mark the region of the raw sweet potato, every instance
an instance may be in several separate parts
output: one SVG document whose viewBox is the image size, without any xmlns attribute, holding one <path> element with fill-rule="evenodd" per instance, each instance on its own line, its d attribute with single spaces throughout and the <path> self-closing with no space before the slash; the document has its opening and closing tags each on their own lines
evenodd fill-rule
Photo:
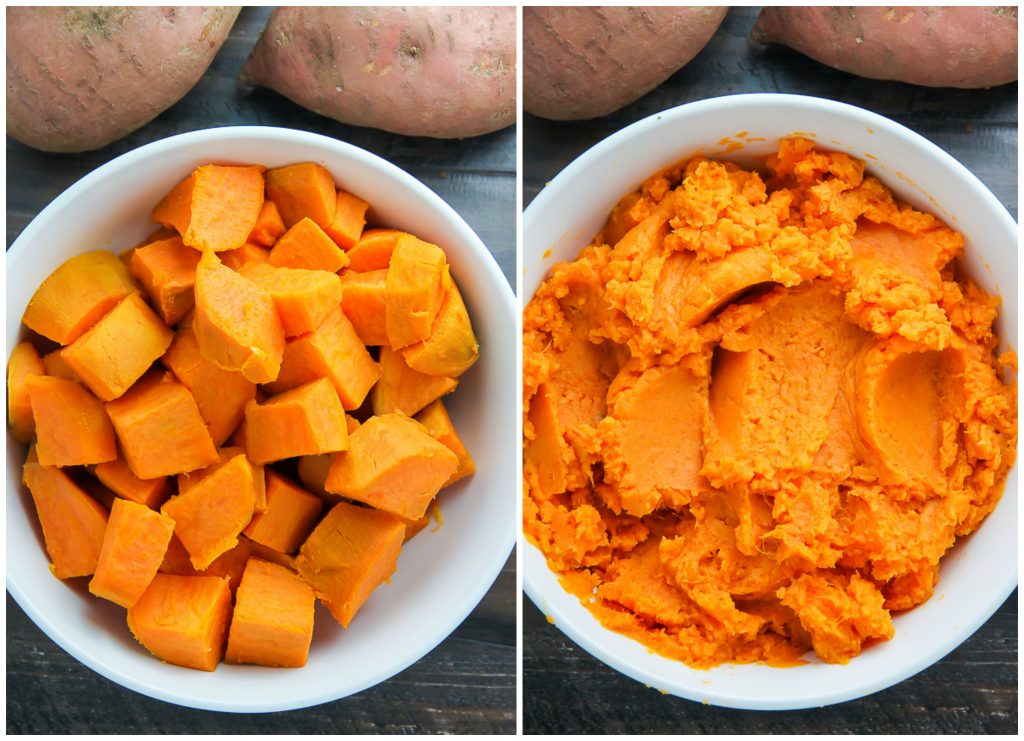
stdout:
<svg viewBox="0 0 1024 741">
<path fill-rule="evenodd" d="M 15 7 L 7 12 L 7 135 L 25 144 L 49 152 L 78 152 L 96 149 L 123 137 L 142 126 L 178 101 L 199 81 L 223 43 L 241 8 L 236 7 Z"/>
<path fill-rule="evenodd" d="M 607 115 L 633 102 L 652 90 L 689 62 L 711 39 L 728 10 L 727 6 L 639 7 L 580 7 L 564 6 L 532 7 L 523 8 L 523 110 L 541 117 L 558 120 L 588 119 Z"/>
<path fill-rule="evenodd" d="M 32 343 L 22 342 L 15 346 L 8 361 L 7 372 L 7 385 L 8 417 L 12 436 L 21 443 L 29 443 L 35 431 L 30 399 L 25 382 L 30 375 L 46 375 L 45 365 Z"/>
<path fill-rule="evenodd" d="M 899 81 L 932 87 L 984 88 L 1015 81 L 1018 77 L 1018 9 L 1012 6 L 934 7 L 785 7 L 777 6 L 763 9 L 752 31 L 753 38 L 759 42 L 785 45 L 831 67 L 867 78 Z"/>
<path fill-rule="evenodd" d="M 166 552 L 174 527 L 174 520 L 143 505 L 116 498 L 111 508 L 95 572 L 89 584 L 89 592 L 127 608 L 135 604 L 155 577 Z"/>
<path fill-rule="evenodd" d="M 30 400 L 37 441 L 35 448 L 40 463 L 45 466 L 65 466 L 94 464 L 114 460 L 117 456 L 114 428 L 102 403 L 86 389 L 74 381 L 46 376 L 28 376 L 25 380 L 25 387 Z"/>
<path fill-rule="evenodd" d="M 215 576 L 182 576 L 158 573 L 140 599 L 127 611 L 128 626 L 138 641 L 157 658 L 172 664 L 212 672 L 223 656 L 232 607 L 232 598 L 227 579 Z"/>
<path fill-rule="evenodd" d="M 515 121 L 516 85 L 516 14 L 515 7 L 277 7 L 242 71 L 243 82 L 269 87 L 302 106 L 345 123 L 378 128 L 406 135 L 451 138 L 474 136 L 502 129 Z"/>
</svg>

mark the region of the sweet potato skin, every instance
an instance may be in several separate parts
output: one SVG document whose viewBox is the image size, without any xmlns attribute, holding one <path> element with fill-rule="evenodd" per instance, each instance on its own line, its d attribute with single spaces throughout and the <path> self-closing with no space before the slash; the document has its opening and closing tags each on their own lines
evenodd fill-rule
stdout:
<svg viewBox="0 0 1024 741">
<path fill-rule="evenodd" d="M 17 7 L 7 12 L 7 135 L 29 146 L 49 152 L 78 152 L 96 149 L 123 137 L 150 121 L 185 95 L 205 73 L 239 13 L 239 7 Z"/>
<path fill-rule="evenodd" d="M 523 11 L 523 110 L 541 117 L 556 120 L 578 120 L 604 116 L 631 103 L 656 87 L 690 61 L 712 37 L 727 12 L 727 7 L 525 7 Z"/>
<path fill-rule="evenodd" d="M 373 127 L 401 134 L 442 138 L 457 138 L 481 135 L 512 125 L 516 112 L 516 26 L 515 7 L 280 7 L 275 10 L 241 73 L 242 81 L 271 88 L 305 108 L 345 123 Z"/>
<path fill-rule="evenodd" d="M 831 67 L 867 78 L 899 81 L 930 87 L 983 88 L 1017 80 L 1017 9 L 1013 7 L 765 7 L 751 32 L 755 41 L 785 45 Z"/>
</svg>

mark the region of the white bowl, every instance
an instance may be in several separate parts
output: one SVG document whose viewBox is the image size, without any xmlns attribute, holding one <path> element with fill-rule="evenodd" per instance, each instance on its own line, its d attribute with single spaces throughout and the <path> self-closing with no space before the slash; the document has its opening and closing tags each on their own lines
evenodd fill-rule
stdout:
<svg viewBox="0 0 1024 741">
<path fill-rule="evenodd" d="M 68 653 L 104 676 L 140 693 L 181 705 L 221 711 L 266 712 L 305 707 L 347 696 L 386 680 L 427 653 L 459 625 L 490 588 L 514 545 L 516 457 L 515 302 L 510 286 L 485 246 L 467 225 L 443 200 L 407 173 L 380 158 L 343 142 L 306 132 L 266 127 L 230 127 L 187 133 L 149 144 L 115 159 L 80 180 L 44 209 L 15 241 L 6 257 L 8 354 L 23 333 L 19 320 L 35 289 L 49 273 L 74 254 L 101 248 L 120 252 L 154 230 L 149 215 L 154 204 L 198 165 L 213 162 L 259 163 L 270 167 L 306 161 L 319 162 L 334 175 L 337 185 L 371 202 L 370 222 L 405 229 L 444 248 L 470 312 L 481 347 L 481 357 L 446 402 L 454 422 L 477 464 L 477 473 L 442 492 L 443 525 L 434 532 L 430 527 L 404 546 L 395 576 L 375 591 L 346 631 L 321 606 L 317 607 L 315 631 L 307 665 L 299 670 L 223 665 L 210 674 L 161 663 L 136 642 L 126 625 L 124 609 L 88 594 L 80 579 L 67 584 L 52 577 L 31 498 L 19 482 L 26 449 L 7 437 L 7 589 L 34 622 Z"/>
<path fill-rule="evenodd" d="M 997 328 L 1005 346 L 1017 347 L 1017 225 L 998 201 L 961 163 L 916 133 L 881 116 L 838 102 L 795 95 L 753 94 L 703 100 L 650 116 L 608 137 L 575 160 L 540 192 L 524 213 L 524 250 L 520 292 L 527 302 L 554 262 L 573 259 L 601 228 L 614 204 L 651 174 L 698 152 L 749 166 L 776 149 L 779 139 L 796 133 L 816 140 L 820 146 L 867 159 L 869 172 L 878 176 L 897 196 L 922 210 L 937 214 L 966 237 L 966 269 L 986 291 L 1003 296 Z M 1017 473 L 1014 467 L 999 506 L 967 541 L 957 545 L 942 561 L 936 592 L 927 603 L 894 618 L 895 638 L 870 647 L 846 665 L 829 665 L 810 657 L 807 665 L 782 669 L 759 665 L 724 665 L 703 672 L 654 654 L 637 642 L 602 627 L 592 614 L 560 586 L 537 547 L 527 542 L 522 550 L 524 588 L 532 600 L 570 638 L 607 665 L 656 689 L 696 701 L 726 707 L 773 710 L 817 707 L 861 697 L 885 688 L 923 670 L 953 650 L 989 618 L 1017 584 Z"/>
</svg>

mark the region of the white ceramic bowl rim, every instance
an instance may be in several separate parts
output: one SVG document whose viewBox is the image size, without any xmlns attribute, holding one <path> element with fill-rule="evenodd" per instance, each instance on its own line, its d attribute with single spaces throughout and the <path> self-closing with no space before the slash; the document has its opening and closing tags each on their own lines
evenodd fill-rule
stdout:
<svg viewBox="0 0 1024 741">
<path fill-rule="evenodd" d="M 201 685 L 214 675 L 168 667 L 184 673 L 184 679 L 166 685 L 121 671 L 100 649 L 74 642 L 61 627 L 60 619 L 40 610 L 27 590 L 14 577 L 10 536 L 7 549 L 7 589 L 31 620 L 60 647 L 97 673 L 141 694 L 189 707 L 230 712 L 273 712 L 312 706 L 358 693 L 391 677 L 419 660 L 455 630 L 478 604 L 493 584 L 515 544 L 514 506 L 510 482 L 506 522 L 496 525 L 493 535 L 477 554 L 479 561 L 464 569 L 469 576 L 440 608 L 433 623 L 423 625 L 422 634 L 403 636 L 395 643 L 402 648 L 361 669 L 358 680 L 326 683 L 316 689 L 288 682 L 288 672 L 303 671 L 274 669 L 278 692 L 271 696 L 258 690 L 206 696 Z M 512 328 L 516 314 L 514 293 L 491 254 L 464 220 L 443 199 L 410 174 L 382 158 L 343 141 L 305 131 L 263 126 L 228 126 L 183 133 L 144 145 L 121 155 L 84 176 L 45 207 L 19 235 L 5 255 L 9 294 L 19 265 L 32 258 L 32 247 L 47 223 L 61 215 L 75 200 L 114 173 L 143 162 L 159 170 L 162 156 L 199 142 L 215 145 L 245 139 L 312 150 L 327 150 L 380 172 L 384 180 L 411 192 L 424 208 L 435 212 L 461 245 L 480 258 L 472 263 L 488 293 L 475 296 L 478 302 L 486 296 L 488 316 L 501 316 Z M 394 580 L 401 578 L 403 570 L 418 573 L 414 558 L 411 563 L 401 560 Z M 6 341 L 8 355 L 16 340 L 9 319 Z M 317 622 L 332 619 L 325 609 L 317 604 Z M 502 407 L 502 418 L 514 415 L 514 405 L 510 402 Z M 460 286 L 468 305 L 475 286 Z M 17 492 L 8 491 L 8 515 Z M 262 667 L 226 667 L 251 670 L 255 675 Z M 483 356 L 477 368 L 491 360 Z M 475 425 L 488 429 L 487 420 Z M 8 460 L 13 444 L 8 438 Z M 478 495 L 487 495 L 487 491 L 473 491 Z M 38 554 L 45 564 L 46 553 Z M 505 478 L 512 472 L 502 469 Z M 515 460 L 511 450 L 507 457 Z"/>
<path fill-rule="evenodd" d="M 594 657 L 622 673 L 664 693 L 723 707 L 762 710 L 788 710 L 817 707 L 847 701 L 887 688 L 931 666 L 970 637 L 1002 604 L 1017 586 L 1017 559 L 992 573 L 986 601 L 971 606 L 973 613 L 947 635 L 937 635 L 931 646 L 895 666 L 873 665 L 875 675 L 834 682 L 828 672 L 836 666 L 816 663 L 804 668 L 810 680 L 801 685 L 806 691 L 799 697 L 790 696 L 782 681 L 775 685 L 768 673 L 756 675 L 763 680 L 756 692 L 731 687 L 731 678 L 748 669 L 789 672 L 793 669 L 773 670 L 763 665 L 721 665 L 703 673 L 652 653 L 643 659 L 638 642 L 604 628 L 576 599 L 561 587 L 540 550 L 528 541 L 523 543 L 521 561 L 524 590 L 537 607 L 565 634 Z M 550 247 L 552 235 L 559 233 L 552 226 L 565 212 L 556 205 L 572 191 L 582 189 L 589 194 L 601 162 L 623 145 L 643 137 L 669 137 L 673 127 L 702 116 L 784 106 L 809 121 L 822 113 L 900 138 L 908 148 L 908 154 L 937 159 L 950 176 L 968 183 L 983 206 L 984 217 L 996 220 L 993 229 L 1005 243 L 1016 244 L 1017 224 L 996 197 L 964 166 L 939 147 L 905 126 L 866 110 L 832 100 L 792 94 L 737 94 L 688 103 L 651 115 L 624 128 L 602 140 L 576 158 L 539 192 L 524 212 L 523 229 L 526 270 L 532 270 L 537 261 L 528 261 L 528 253 Z M 658 162 L 633 182 L 625 177 L 604 213 L 622 196 L 637 187 L 644 178 L 679 159 Z M 1012 514 L 1016 520 L 1015 472 L 1011 472 L 1000 508 L 1012 498 Z M 563 235 L 569 242 L 582 238 L 569 260 L 598 232 Z M 533 290 L 528 285 L 522 289 L 524 305 L 532 298 Z M 942 560 L 956 561 L 954 550 Z M 567 259 L 564 251 L 552 260 Z M 1003 339 L 1015 346 L 1016 337 Z M 863 654 L 848 665 L 864 660 Z M 1014 277 L 1004 276 L 1011 286 Z M 530 283 L 541 279 L 533 274 Z M 734 158 L 723 152 L 722 159 Z"/>
</svg>

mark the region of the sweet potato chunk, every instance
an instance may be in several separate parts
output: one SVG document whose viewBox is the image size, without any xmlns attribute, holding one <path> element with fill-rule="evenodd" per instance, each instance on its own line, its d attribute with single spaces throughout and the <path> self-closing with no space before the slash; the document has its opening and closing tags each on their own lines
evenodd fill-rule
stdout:
<svg viewBox="0 0 1024 741">
<path fill-rule="evenodd" d="M 348 448 L 348 436 L 343 408 L 329 379 L 323 378 L 270 398 L 263 405 L 251 401 L 246 408 L 246 437 L 248 456 L 254 463 L 263 464 L 291 457 L 340 451 Z"/>
<path fill-rule="evenodd" d="M 177 230 L 186 245 L 202 251 L 221 251 L 235 249 L 244 243 L 256 224 L 264 198 L 264 168 L 260 166 L 233 166 L 205 165 L 199 167 L 161 200 L 154 209 L 152 220 Z"/>
<path fill-rule="evenodd" d="M 422 341 L 401 349 L 408 367 L 422 373 L 438 376 L 458 377 L 476 362 L 479 356 L 479 349 L 465 304 L 446 266 L 443 276 L 445 288 L 444 298 L 433 325 L 429 336 Z"/>
<path fill-rule="evenodd" d="M 286 228 L 276 204 L 272 200 L 266 199 L 263 203 L 255 225 L 247 240 L 248 243 L 265 247 L 271 247 L 281 235 L 285 234 Z"/>
<path fill-rule="evenodd" d="M 250 264 L 268 264 L 270 259 L 270 250 L 257 244 L 247 242 L 241 246 L 235 249 L 219 253 L 218 256 L 222 264 L 239 273 L 243 266 Z"/>
<path fill-rule="evenodd" d="M 349 258 L 349 269 L 358 272 L 367 272 L 387 269 L 398 237 L 406 233 L 395 229 L 385 228 L 377 228 L 364 231 L 360 239 L 346 251 Z"/>
<path fill-rule="evenodd" d="M 95 571 L 101 548 L 108 517 L 108 511 L 84 492 L 61 469 L 30 461 L 24 465 L 23 480 L 31 493 L 43 532 L 47 552 L 51 561 L 50 570 L 59 579 L 90 575 Z"/>
<path fill-rule="evenodd" d="M 455 453 L 432 437 L 424 426 L 400 414 L 389 414 L 371 418 L 352 433 L 348 451 L 336 455 L 324 486 L 329 491 L 408 519 L 417 519 L 423 516 L 431 499 L 458 468 L 459 460 Z"/>
<path fill-rule="evenodd" d="M 324 229 L 336 244 L 346 250 L 352 247 L 361 237 L 366 221 L 366 213 L 369 207 L 369 203 L 355 195 L 339 190 L 337 192 L 335 213 L 333 219 Z"/>
<path fill-rule="evenodd" d="M 21 443 L 29 443 L 35 431 L 35 425 L 32 413 L 31 402 L 25 382 L 29 376 L 47 374 L 44 362 L 32 343 L 22 342 L 15 346 L 11 353 L 7 368 L 7 385 L 8 417 L 12 436 Z"/>
<path fill-rule="evenodd" d="M 89 584 L 89 592 L 127 608 L 135 604 L 146 590 L 154 578 L 163 559 L 174 528 L 173 520 L 143 505 L 122 499 L 115 499 L 112 506 L 95 572 Z"/>
<path fill-rule="evenodd" d="M 138 641 L 157 658 L 172 664 L 212 672 L 222 658 L 232 609 L 231 594 L 227 579 L 214 576 L 181 576 L 158 573 L 144 594 L 128 611 L 127 618 L 128 626 Z"/>
<path fill-rule="evenodd" d="M 274 266 L 336 272 L 348 265 L 348 259 L 344 252 L 331 238 L 327 233 L 310 218 L 303 218 L 277 240 L 269 255 L 269 263 Z"/>
<path fill-rule="evenodd" d="M 30 400 L 37 438 L 36 452 L 40 463 L 46 466 L 88 465 L 113 460 L 118 456 L 113 428 L 102 403 L 80 384 L 64 379 L 47 376 L 28 376 L 24 382 Z"/>
<path fill-rule="evenodd" d="M 314 590 L 290 569 L 256 558 L 251 558 L 246 566 L 236 597 L 225 656 L 226 663 L 247 663 L 265 666 L 300 667 L 306 664 L 313 631 L 315 598 Z"/>
<path fill-rule="evenodd" d="M 46 278 L 36 291 L 25 310 L 22 320 L 30 329 L 63 345 L 73 342 L 126 296 L 141 290 L 124 264 L 115 254 L 104 251 L 95 251 L 71 257 Z"/>
<path fill-rule="evenodd" d="M 397 350 L 420 341 L 428 337 L 444 297 L 443 275 L 446 264 L 446 257 L 440 247 L 421 240 L 411 235 L 404 234 L 398 237 L 389 264 L 386 280 L 386 329 L 390 346 Z"/>
<path fill-rule="evenodd" d="M 430 435 L 450 449 L 457 457 L 459 462 L 456 470 L 443 486 L 447 486 L 460 479 L 475 473 L 475 463 L 458 434 L 441 400 L 437 400 L 426 407 L 415 416 L 416 421 L 420 422 L 426 428 Z"/>
<path fill-rule="evenodd" d="M 347 628 L 355 615 L 375 588 L 394 573 L 406 526 L 396 516 L 383 512 L 341 502 L 333 507 L 302 546 L 295 563 L 298 573 L 314 590 L 342 626 Z"/>
<path fill-rule="evenodd" d="M 342 281 L 336 273 L 322 270 L 313 270 L 277 267 L 267 264 L 252 263 L 241 267 L 240 272 L 266 291 L 271 297 L 277 310 L 287 338 L 314 331 L 338 306 L 342 299 Z"/>
<path fill-rule="evenodd" d="M 114 427 L 124 457 L 134 474 L 139 478 L 148 479 L 190 471 L 210 465 L 218 460 L 217 453 L 192 394 L 169 374 L 154 373 L 142 379 L 119 399 L 107 403 L 106 408 Z M 174 431 L 173 444 L 168 443 L 168 430 Z"/>
<path fill-rule="evenodd" d="M 48 353 L 41 358 L 44 366 L 46 375 L 53 376 L 79 382 L 80 380 L 63 359 L 63 348 L 59 348 Z"/>
<path fill-rule="evenodd" d="M 255 514 L 243 533 L 249 538 L 284 553 L 293 553 L 307 537 L 321 513 L 323 505 L 321 498 L 304 490 L 271 469 L 266 474 L 266 508 L 264 512 Z"/>
<path fill-rule="evenodd" d="M 285 342 L 284 330 L 272 299 L 266 291 L 221 263 L 214 254 L 207 252 L 202 257 L 197 269 L 196 284 L 196 307 L 193 326 L 202 354 L 222 369 L 241 372 L 245 378 L 255 383 L 267 383 L 276 379 L 279 371 Z"/>
<path fill-rule="evenodd" d="M 386 277 L 387 271 L 383 269 L 360 273 L 347 270 L 341 273 L 342 293 L 341 305 L 346 316 L 352 324 L 363 345 L 378 346 L 389 344 L 385 325 L 386 307 Z"/>
<path fill-rule="evenodd" d="M 95 477 L 119 497 L 145 506 L 156 510 L 166 499 L 170 492 L 170 479 L 166 475 L 151 479 L 139 479 L 122 457 L 115 460 L 101 463 L 94 468 Z"/>
<path fill-rule="evenodd" d="M 191 311 L 194 305 L 194 293 L 195 273 L 200 257 L 199 252 L 184 245 L 179 236 L 168 239 L 155 241 L 134 250 L 130 262 L 131 272 L 146 289 L 156 309 L 167 326 L 175 325 Z"/>
<path fill-rule="evenodd" d="M 130 294 L 74 342 L 62 350 L 63 359 L 75 374 L 102 401 L 110 401 L 119 397 L 133 385 L 167 349 L 174 335 L 138 294 Z"/>
<path fill-rule="evenodd" d="M 429 404 L 455 389 L 459 382 L 453 378 L 428 375 L 412 369 L 407 364 L 402 353 L 383 346 L 380 353 L 381 378 L 371 391 L 371 402 L 374 414 L 381 415 L 396 412 L 412 416 Z"/>
<path fill-rule="evenodd" d="M 266 172 L 266 196 L 276 204 L 286 228 L 290 228 L 304 218 L 309 218 L 322 228 L 328 226 L 333 219 L 337 203 L 336 190 L 332 176 L 325 168 L 315 163 L 302 163 L 271 169 Z"/>
</svg>

